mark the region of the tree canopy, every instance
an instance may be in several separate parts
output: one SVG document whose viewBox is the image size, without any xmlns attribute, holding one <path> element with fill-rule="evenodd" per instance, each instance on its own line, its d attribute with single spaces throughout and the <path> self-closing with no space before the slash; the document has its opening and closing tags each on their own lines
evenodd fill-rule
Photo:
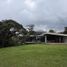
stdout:
<svg viewBox="0 0 67 67">
<path fill-rule="evenodd" d="M 67 28 L 66 26 L 63 32 L 63 34 L 67 34 Z"/>
<path fill-rule="evenodd" d="M 2 20 L 4 21 L 0 21 L 0 47 L 3 47 L 10 46 L 14 43 L 10 41 L 12 41 L 11 38 L 13 36 L 14 36 L 16 31 L 20 32 L 20 31 L 24 34 L 26 34 L 26 31 L 24 27 L 20 24 L 13 20 Z M 10 31 L 11 27 L 12 28 L 16 29 L 14 31 Z"/>
<path fill-rule="evenodd" d="M 56 32 L 52 29 L 50 29 L 49 31 L 50 33 L 54 33 Z"/>
</svg>

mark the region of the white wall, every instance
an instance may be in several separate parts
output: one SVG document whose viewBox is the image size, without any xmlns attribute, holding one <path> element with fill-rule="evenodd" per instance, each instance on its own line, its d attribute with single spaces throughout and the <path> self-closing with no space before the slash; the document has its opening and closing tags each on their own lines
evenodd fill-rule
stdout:
<svg viewBox="0 0 67 67">
<path fill-rule="evenodd" d="M 67 43 L 67 37 L 64 37 L 64 43 Z"/>
</svg>

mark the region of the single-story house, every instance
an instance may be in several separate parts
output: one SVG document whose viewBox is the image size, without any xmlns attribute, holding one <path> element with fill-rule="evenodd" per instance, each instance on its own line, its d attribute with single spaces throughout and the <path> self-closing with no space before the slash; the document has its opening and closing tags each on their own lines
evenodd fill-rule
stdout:
<svg viewBox="0 0 67 67">
<path fill-rule="evenodd" d="M 29 42 L 38 42 L 51 43 L 67 43 L 67 34 L 63 34 L 55 33 L 44 33 L 40 35 L 30 35 L 27 40 Z"/>
</svg>

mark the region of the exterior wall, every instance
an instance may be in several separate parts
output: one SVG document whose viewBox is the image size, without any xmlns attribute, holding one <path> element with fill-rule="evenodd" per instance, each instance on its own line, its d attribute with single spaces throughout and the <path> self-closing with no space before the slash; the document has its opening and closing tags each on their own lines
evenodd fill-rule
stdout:
<svg viewBox="0 0 67 67">
<path fill-rule="evenodd" d="M 64 37 L 64 43 L 67 43 L 67 37 Z"/>
<path fill-rule="evenodd" d="M 45 35 L 45 39 L 44 37 L 45 41 L 44 39 L 45 43 L 62 43 L 67 42 L 67 36 L 65 39 L 63 36 L 51 35 Z"/>
<path fill-rule="evenodd" d="M 47 35 L 39 36 L 30 36 L 26 38 L 26 42 L 39 42 L 52 43 L 67 43 L 67 36 L 54 35 L 46 34 Z"/>
</svg>

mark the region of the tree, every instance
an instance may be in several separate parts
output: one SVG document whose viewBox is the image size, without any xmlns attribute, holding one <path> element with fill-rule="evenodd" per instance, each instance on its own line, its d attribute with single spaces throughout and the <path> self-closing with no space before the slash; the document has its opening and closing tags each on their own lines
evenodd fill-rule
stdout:
<svg viewBox="0 0 67 67">
<path fill-rule="evenodd" d="M 66 26 L 63 32 L 65 34 L 67 34 L 67 28 Z"/>
<path fill-rule="evenodd" d="M 51 29 L 48 31 L 51 33 L 55 33 L 55 31 Z"/>
<path fill-rule="evenodd" d="M 31 24 L 27 25 L 27 30 L 29 35 L 34 35 L 35 33 L 34 28 L 34 24 Z"/>
<path fill-rule="evenodd" d="M 29 31 L 33 31 L 34 27 L 34 24 L 30 24 L 28 25 L 27 26 L 27 30 Z"/>
<path fill-rule="evenodd" d="M 18 32 L 22 29 L 23 34 L 26 34 L 26 30 L 24 29 L 22 25 L 13 20 L 4 20 L 0 22 L 0 47 L 3 47 L 10 46 L 14 45 L 14 41 L 12 39 L 13 36 L 15 36 L 15 32 L 18 31 Z M 11 31 L 10 29 L 13 28 L 15 29 Z"/>
</svg>

